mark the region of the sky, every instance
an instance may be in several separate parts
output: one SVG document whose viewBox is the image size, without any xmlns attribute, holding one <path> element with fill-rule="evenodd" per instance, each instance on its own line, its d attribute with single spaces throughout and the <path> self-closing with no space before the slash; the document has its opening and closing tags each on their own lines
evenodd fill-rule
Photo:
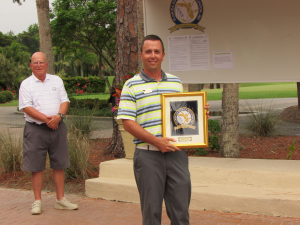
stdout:
<svg viewBox="0 0 300 225">
<path fill-rule="evenodd" d="M 13 31 L 15 35 L 24 31 L 27 31 L 28 27 L 33 24 L 38 22 L 36 6 L 35 0 L 27 0 L 20 6 L 16 3 L 15 2 L 14 4 L 12 0 L 0 0 L 1 1 L 0 8 L 0 31 L 5 34 L 6 33 L 10 31 Z M 56 0 L 49 0 L 50 6 L 52 5 L 50 4 Z"/>
</svg>

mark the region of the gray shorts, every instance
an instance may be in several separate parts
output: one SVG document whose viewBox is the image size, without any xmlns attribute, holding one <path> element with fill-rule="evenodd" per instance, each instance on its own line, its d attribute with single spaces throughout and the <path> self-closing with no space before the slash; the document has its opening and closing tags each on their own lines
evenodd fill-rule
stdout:
<svg viewBox="0 0 300 225">
<path fill-rule="evenodd" d="M 69 152 L 67 134 L 67 128 L 64 122 L 61 120 L 59 127 L 55 130 L 50 129 L 46 124 L 39 125 L 32 123 L 27 122 L 24 129 L 23 148 L 23 170 L 31 172 L 39 172 L 45 170 L 46 158 L 48 152 L 50 160 L 50 167 L 53 169 L 67 169 L 70 165 Z"/>
</svg>

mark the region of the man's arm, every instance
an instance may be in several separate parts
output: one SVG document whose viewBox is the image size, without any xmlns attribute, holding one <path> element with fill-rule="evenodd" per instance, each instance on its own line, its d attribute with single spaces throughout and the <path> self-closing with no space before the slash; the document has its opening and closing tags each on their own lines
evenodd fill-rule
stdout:
<svg viewBox="0 0 300 225">
<path fill-rule="evenodd" d="M 47 122 L 47 126 L 51 128 L 53 127 L 58 128 L 58 125 L 61 120 L 62 120 L 60 116 L 60 115 L 56 114 L 58 115 L 55 115 L 47 117 L 50 120 Z M 59 112 L 57 113 L 62 113 L 64 115 L 66 114 L 68 109 L 69 103 L 70 102 L 63 102 L 60 106 Z"/>
<path fill-rule="evenodd" d="M 169 142 L 171 141 L 175 142 L 176 140 L 172 138 L 164 137 L 166 138 L 159 138 L 151 134 L 139 125 L 139 124 L 132 120 L 126 119 L 122 119 L 123 123 L 124 129 L 138 139 L 155 146 L 156 147 L 163 153 L 168 152 L 180 151 L 180 149 Z"/>
<path fill-rule="evenodd" d="M 24 112 L 31 117 L 35 119 L 43 122 L 46 123 L 50 121 L 46 115 L 40 112 L 34 108 L 29 106 L 25 108 L 23 108 L 23 112 Z"/>
</svg>

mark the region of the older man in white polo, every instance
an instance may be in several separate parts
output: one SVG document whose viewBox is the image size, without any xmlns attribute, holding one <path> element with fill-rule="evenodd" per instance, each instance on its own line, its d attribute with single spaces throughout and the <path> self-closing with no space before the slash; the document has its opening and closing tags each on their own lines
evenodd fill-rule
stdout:
<svg viewBox="0 0 300 225">
<path fill-rule="evenodd" d="M 67 129 L 63 119 L 68 109 L 69 101 L 62 80 L 58 76 L 47 74 L 48 63 L 45 55 L 41 52 L 37 52 L 32 55 L 30 66 L 32 70 L 32 75 L 26 79 L 21 84 L 19 94 L 19 110 L 23 111 L 26 124 L 24 129 L 23 152 L 23 169 L 32 173 L 32 183 L 35 200 L 32 206 L 31 214 L 40 214 L 42 210 L 41 198 L 42 180 L 43 171 L 45 170 L 45 165 L 47 153 L 49 154 L 50 162 L 50 166 L 53 170 L 53 178 L 56 189 L 56 200 L 55 209 L 65 209 L 69 210 L 78 209 L 78 205 L 70 202 L 64 197 L 64 170 L 70 166 L 69 153 L 67 135 Z"/>
</svg>

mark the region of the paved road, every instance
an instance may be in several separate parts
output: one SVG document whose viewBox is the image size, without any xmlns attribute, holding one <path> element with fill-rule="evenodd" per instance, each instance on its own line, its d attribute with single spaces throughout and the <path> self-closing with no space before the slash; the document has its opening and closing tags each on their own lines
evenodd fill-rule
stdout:
<svg viewBox="0 0 300 225">
<path fill-rule="evenodd" d="M 0 107 L 0 127 L 4 128 L 8 127 L 9 128 L 24 128 L 25 124 L 25 119 L 24 121 L 23 113 L 15 111 L 17 107 Z M 95 139 L 96 138 L 108 138 L 112 136 L 113 128 L 113 122 L 112 118 L 99 118 L 95 117 L 93 120 L 93 127 L 94 131 L 91 134 L 91 138 Z M 65 118 L 65 122 L 68 123 L 72 118 L 70 115 Z"/>
<path fill-rule="evenodd" d="M 298 104 L 297 98 L 279 98 L 275 99 L 268 99 L 246 100 L 239 100 L 239 106 L 240 112 L 250 111 L 248 105 L 254 109 L 262 106 L 266 108 L 270 107 L 274 107 L 279 113 L 286 107 L 293 106 Z M 0 107 L 0 127 L 24 127 L 25 122 L 22 113 L 16 113 L 16 107 Z M 93 121 L 95 131 L 92 132 L 91 137 L 92 139 L 99 138 L 107 138 L 111 137 L 113 130 L 113 123 L 112 118 L 95 118 Z M 282 122 L 278 131 L 278 135 L 300 135 L 300 127 L 298 124 Z M 239 117 L 240 126 L 238 131 L 242 134 L 250 134 L 245 128 L 245 124 L 248 116 L 242 113 Z M 216 101 L 208 101 L 211 107 L 210 111 L 218 112 L 222 110 L 222 101 L 218 100 Z M 221 120 L 220 115 L 211 117 L 216 119 Z M 70 118 L 66 118 L 67 123 Z"/>
</svg>

